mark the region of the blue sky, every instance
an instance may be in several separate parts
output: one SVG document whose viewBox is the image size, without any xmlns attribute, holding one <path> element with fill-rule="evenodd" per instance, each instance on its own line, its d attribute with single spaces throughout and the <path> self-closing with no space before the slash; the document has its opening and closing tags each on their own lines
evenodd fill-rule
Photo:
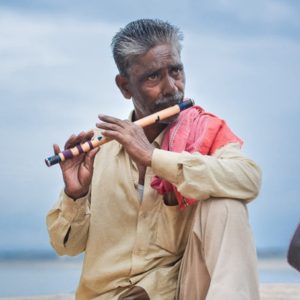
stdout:
<svg viewBox="0 0 300 300">
<path fill-rule="evenodd" d="M 45 223 L 45 215 L 55 201 L 62 184 L 59 167 L 47 168 L 42 160 L 50 154 L 54 141 L 62 145 L 70 134 L 94 127 L 98 113 L 110 114 L 117 117 L 126 118 L 132 106 L 128 100 L 124 100 L 113 82 L 116 71 L 110 50 L 111 36 L 128 22 L 141 17 L 159 18 L 167 20 L 181 28 L 185 36 L 182 56 L 187 76 L 186 95 L 195 99 L 197 104 L 227 120 L 228 124 L 245 142 L 244 151 L 260 165 L 263 171 L 263 184 L 260 196 L 248 206 L 258 250 L 277 249 L 285 250 L 296 226 L 300 220 L 299 153 L 300 63 L 300 5 L 293 1 L 208 1 L 83 1 L 26 0 L 22 1 L 0 1 L 0 126 L 2 145 L 0 152 L 1 157 L 0 180 L 1 184 L 0 197 L 0 251 L 50 250 Z"/>
</svg>

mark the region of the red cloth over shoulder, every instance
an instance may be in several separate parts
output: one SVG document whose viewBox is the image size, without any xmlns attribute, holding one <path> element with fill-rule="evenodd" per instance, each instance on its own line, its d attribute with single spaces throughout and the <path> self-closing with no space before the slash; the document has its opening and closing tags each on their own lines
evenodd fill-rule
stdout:
<svg viewBox="0 0 300 300">
<path fill-rule="evenodd" d="M 176 121 L 171 124 L 164 137 L 162 142 L 161 149 L 174 152 L 181 152 L 186 151 L 191 153 L 198 152 L 204 155 L 211 155 L 218 149 L 229 143 L 238 143 L 243 144 L 242 140 L 237 137 L 230 129 L 227 125 L 225 121 L 212 114 L 206 112 L 199 106 L 193 106 L 192 108 L 182 111 Z M 151 183 L 152 188 L 156 189 L 162 195 L 169 192 L 174 192 L 176 196 L 179 206 L 182 209 L 198 200 L 184 197 L 177 191 L 176 187 L 167 181 L 155 175 Z"/>
</svg>

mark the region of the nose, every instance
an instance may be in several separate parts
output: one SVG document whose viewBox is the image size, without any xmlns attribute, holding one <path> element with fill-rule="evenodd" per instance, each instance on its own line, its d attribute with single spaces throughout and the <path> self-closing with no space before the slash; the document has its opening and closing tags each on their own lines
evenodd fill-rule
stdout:
<svg viewBox="0 0 300 300">
<path fill-rule="evenodd" d="M 163 96 L 168 97 L 166 96 L 171 96 L 175 95 L 178 91 L 178 88 L 176 84 L 176 81 L 172 76 L 168 75 L 165 78 L 165 80 L 163 82 L 162 92 Z"/>
</svg>

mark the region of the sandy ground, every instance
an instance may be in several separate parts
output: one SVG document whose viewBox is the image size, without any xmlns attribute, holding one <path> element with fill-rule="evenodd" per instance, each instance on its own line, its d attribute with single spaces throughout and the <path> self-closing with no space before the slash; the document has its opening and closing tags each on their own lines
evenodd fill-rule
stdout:
<svg viewBox="0 0 300 300">
<path fill-rule="evenodd" d="M 282 284 L 278 283 L 274 284 L 269 284 L 261 284 L 261 300 L 300 300 L 300 284 Z M 75 300 L 74 295 L 70 294 L 58 294 L 50 296 L 24 297 L 16 297 L 0 298 L 2 300 Z"/>
<path fill-rule="evenodd" d="M 271 284 L 262 284 L 261 287 L 261 300 L 300 300 L 300 284 L 278 284 L 280 283 L 273 284 L 269 283 Z"/>
<path fill-rule="evenodd" d="M 261 290 L 261 300 L 300 300 L 300 275 L 298 281 L 298 273 L 288 265 L 285 259 L 260 259 L 259 262 L 258 267 L 261 279 L 260 292 Z M 57 294 L 45 296 L 32 296 L 10 297 L 0 297 L 0 300 L 75 300 L 74 294 L 64 293 L 66 294 Z M 80 263 L 77 262 L 75 270 L 80 271 Z M 41 270 L 45 269 L 45 263 L 41 263 Z M 278 277 L 272 275 L 281 274 L 283 277 L 278 278 Z M 67 271 L 66 265 L 63 266 L 66 273 L 66 269 Z M 71 268 L 71 272 L 75 272 L 73 268 Z M 57 271 L 55 267 L 54 269 L 55 273 Z M 24 271 L 27 271 L 26 267 Z M 59 261 L 59 266 L 61 263 Z M 284 281 L 279 280 L 283 279 Z M 1 270 L 1 264 L 0 267 Z"/>
</svg>

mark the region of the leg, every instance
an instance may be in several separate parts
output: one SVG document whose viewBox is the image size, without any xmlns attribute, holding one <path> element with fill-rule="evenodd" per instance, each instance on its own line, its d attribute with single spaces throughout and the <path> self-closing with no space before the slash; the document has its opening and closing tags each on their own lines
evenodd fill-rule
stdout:
<svg viewBox="0 0 300 300">
<path fill-rule="evenodd" d="M 245 205 L 240 201 L 227 199 L 211 199 L 197 204 L 194 223 L 183 258 L 180 271 L 177 294 L 177 299 L 184 300 L 219 300 L 223 299 L 238 300 L 259 300 L 259 288 L 257 274 L 256 252 L 248 220 L 247 209 Z"/>
<path fill-rule="evenodd" d="M 150 299 L 147 293 L 143 288 L 138 286 L 135 286 L 133 287 L 121 295 L 120 296 L 118 299 L 121 300 L 150 300 Z"/>
</svg>

